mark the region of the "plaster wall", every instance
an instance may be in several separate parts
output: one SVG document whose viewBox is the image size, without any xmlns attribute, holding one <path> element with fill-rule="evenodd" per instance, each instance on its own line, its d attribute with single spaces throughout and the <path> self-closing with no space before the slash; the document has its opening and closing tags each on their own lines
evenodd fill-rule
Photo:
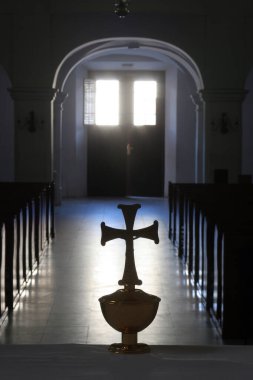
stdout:
<svg viewBox="0 0 253 380">
<path fill-rule="evenodd" d="M 4 5 L 0 7 L 1 27 L 4 32 L 0 34 L 1 61 L 5 66 L 14 85 L 38 85 L 51 86 L 57 68 L 64 57 L 72 50 L 86 42 L 106 37 L 139 36 L 167 41 L 184 50 L 193 58 L 201 70 L 206 87 L 237 87 L 242 85 L 249 67 L 249 63 L 253 61 L 252 43 L 253 29 L 253 6 L 246 5 L 244 0 L 239 6 L 240 12 L 232 9 L 230 3 L 228 8 L 219 6 L 219 13 L 215 8 L 215 3 L 212 7 L 206 3 L 202 5 L 195 1 L 192 9 L 182 0 L 178 2 L 179 6 L 172 5 L 164 12 L 157 7 L 150 13 L 143 10 L 134 11 L 124 20 L 120 20 L 110 11 L 95 9 L 85 9 L 84 5 L 67 2 L 49 1 L 44 4 L 38 0 L 24 2 L 21 7 L 18 1 L 12 1 L 10 5 Z"/>
<path fill-rule="evenodd" d="M 242 89 L 249 70 L 253 65 L 253 3 L 245 0 L 233 4 L 227 0 L 219 1 L 182 0 L 166 2 L 162 1 L 155 2 L 147 1 L 144 8 L 143 1 L 135 0 L 135 6 L 127 19 L 121 20 L 112 13 L 112 6 L 102 1 L 84 1 L 78 0 L 74 2 L 55 0 L 25 0 L 21 2 L 16 0 L 9 0 L 8 2 L 2 1 L 0 7 L 0 62 L 6 70 L 14 89 L 22 88 L 25 95 L 30 88 L 35 93 L 39 87 L 41 94 L 51 89 L 57 68 L 69 53 L 87 42 L 108 37 L 145 37 L 167 42 L 181 49 L 195 61 L 200 70 L 206 89 Z M 45 127 L 38 130 L 41 134 L 36 137 L 16 129 L 16 171 L 18 180 L 49 180 L 52 172 L 50 119 L 51 98 L 42 99 L 41 104 L 34 104 L 33 97 L 29 98 L 24 100 L 18 99 L 19 104 L 15 108 L 15 126 L 18 118 L 24 121 L 31 110 L 35 110 L 39 123 L 42 119 Z M 223 136 L 213 135 L 210 126 L 213 119 L 217 119 L 225 107 L 217 105 L 207 112 L 208 118 L 206 138 L 207 159 L 211 163 L 205 171 L 210 178 L 213 167 L 223 160 Z M 178 125 L 177 146 L 176 161 L 177 174 L 181 173 L 177 180 L 183 181 L 192 179 L 192 162 L 183 163 L 183 153 L 189 158 L 192 148 L 182 149 L 178 140 L 188 135 L 189 129 L 182 134 L 184 121 L 178 119 Z M 233 171 L 232 180 L 240 168 L 241 141 L 239 134 L 231 134 L 226 141 L 226 161 Z M 239 104 L 236 104 L 238 115 L 228 110 L 230 117 L 234 120 L 240 119 Z M 78 157 L 77 162 L 81 163 L 84 158 L 76 153 Z M 188 144 L 193 145 L 194 131 Z M 185 112 L 190 112 L 185 100 Z M 85 182 L 80 187 L 85 194 Z M 84 133 L 80 126 L 78 134 Z M 216 145 L 219 149 L 216 155 Z M 76 117 L 76 123 L 80 124 Z"/>
<path fill-rule="evenodd" d="M 85 75 L 85 71 L 81 65 L 73 71 L 66 83 L 64 91 L 69 95 L 64 103 L 63 112 L 62 139 L 62 164 L 63 170 L 62 175 L 63 197 L 82 197 L 86 195 L 87 183 L 87 175 L 86 171 L 87 165 L 87 130 L 83 123 L 83 82 Z"/>
<path fill-rule="evenodd" d="M 165 187 L 164 192 L 166 196 L 168 193 L 168 182 L 176 182 L 176 172 L 177 154 L 176 150 L 177 142 L 177 76 L 178 72 L 177 68 L 174 66 L 167 70 L 165 80 Z"/>
<path fill-rule="evenodd" d="M 243 103 L 242 122 L 242 174 L 247 174 L 253 176 L 253 91 L 253 70 L 251 70 L 246 82 L 246 90 L 248 90 L 248 93 Z"/>
<path fill-rule="evenodd" d="M 12 86 L 3 68 L 0 65 L 0 130 L 0 182 L 9 181 L 14 181 L 14 131 L 13 108 L 13 102 L 10 95 L 8 89 Z"/>
<path fill-rule="evenodd" d="M 190 79 L 188 75 L 179 70 L 177 77 L 177 125 L 176 162 L 176 182 L 193 183 L 195 180 L 195 169 L 196 129 L 195 110 L 190 96 L 197 91 L 193 83 Z"/>
</svg>

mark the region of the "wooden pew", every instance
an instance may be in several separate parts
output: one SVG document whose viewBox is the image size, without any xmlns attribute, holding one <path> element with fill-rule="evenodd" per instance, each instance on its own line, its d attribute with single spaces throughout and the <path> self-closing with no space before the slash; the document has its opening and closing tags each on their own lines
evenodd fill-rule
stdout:
<svg viewBox="0 0 253 380">
<path fill-rule="evenodd" d="M 35 266 L 39 265 L 39 258 L 49 241 L 55 236 L 54 225 L 54 189 L 53 184 L 35 183 L 0 183 L 0 223 L 1 233 L 0 266 L 0 284 L 1 288 L 0 297 L 0 320 L 6 314 L 6 310 L 11 311 L 22 290 L 25 286 Z"/>
<path fill-rule="evenodd" d="M 201 184 L 197 185 L 191 184 L 169 184 L 169 237 L 178 248 L 178 254 L 183 259 L 187 266 L 189 274 L 198 288 L 205 302 L 208 311 L 216 321 L 225 339 L 241 339 L 245 341 L 253 338 L 253 330 L 249 319 L 250 311 L 253 307 L 252 297 L 244 297 L 249 290 L 253 291 L 253 287 L 247 269 L 247 262 L 252 265 L 253 249 L 253 189 L 252 185 Z"/>
<path fill-rule="evenodd" d="M 6 301 L 5 282 L 5 259 L 6 255 L 5 246 L 5 226 L 2 222 L 0 225 L 0 240 L 1 238 L 0 245 L 0 319 L 6 312 Z"/>
</svg>

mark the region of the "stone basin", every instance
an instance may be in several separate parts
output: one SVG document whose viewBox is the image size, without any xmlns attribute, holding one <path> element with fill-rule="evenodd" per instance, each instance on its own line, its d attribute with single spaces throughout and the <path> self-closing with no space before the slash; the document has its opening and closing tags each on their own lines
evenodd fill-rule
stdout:
<svg viewBox="0 0 253 380">
<path fill-rule="evenodd" d="M 134 289 L 130 290 L 126 289 L 120 289 L 113 293 L 105 296 L 104 296 L 99 299 L 103 315 L 108 324 L 118 331 L 124 334 L 134 334 L 143 330 L 154 320 L 159 306 L 160 298 L 154 295 L 149 294 L 139 289 Z"/>
</svg>

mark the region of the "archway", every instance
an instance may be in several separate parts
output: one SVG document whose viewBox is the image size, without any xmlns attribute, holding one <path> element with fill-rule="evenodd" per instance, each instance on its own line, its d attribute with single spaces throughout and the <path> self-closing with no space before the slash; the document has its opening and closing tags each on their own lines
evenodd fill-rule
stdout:
<svg viewBox="0 0 253 380">
<path fill-rule="evenodd" d="M 53 83 L 53 87 L 59 89 L 59 91 L 63 91 L 64 85 L 72 70 L 82 61 L 102 55 L 116 50 L 114 49 L 146 49 L 151 52 L 157 52 L 173 60 L 187 71 L 192 77 L 196 85 L 198 91 L 204 88 L 203 80 L 201 74 L 197 65 L 191 57 L 185 52 L 179 48 L 167 42 L 147 38 L 129 37 L 121 37 L 117 38 L 108 38 L 90 42 L 78 47 L 69 53 L 61 62 L 56 72 Z"/>
<path fill-rule="evenodd" d="M 165 85 L 167 89 L 166 122 L 169 126 L 166 130 L 165 135 L 165 159 L 164 194 L 167 195 L 167 186 L 168 180 L 181 180 L 202 181 L 204 164 L 203 159 L 203 125 L 202 114 L 199 106 L 200 104 L 197 93 L 204 88 L 202 77 L 197 65 L 189 55 L 180 49 L 166 42 L 144 38 L 116 38 L 104 39 L 90 42 L 71 51 L 63 60 L 59 66 L 55 75 L 53 86 L 59 91 L 54 104 L 54 121 L 55 141 L 54 150 L 56 189 L 58 196 L 58 203 L 61 199 L 62 185 L 62 103 L 65 98 L 66 86 L 68 80 L 76 69 L 82 65 L 102 57 L 118 54 L 133 54 L 152 58 L 170 66 L 171 71 L 176 75 L 172 81 L 172 76 L 166 79 Z M 192 144 L 193 148 L 186 147 L 186 151 L 190 149 L 195 150 L 190 153 L 194 162 L 192 172 L 191 178 L 185 178 L 183 167 L 184 163 L 177 159 L 178 156 L 183 157 L 182 151 L 183 147 L 179 147 L 176 135 L 177 127 L 180 123 L 183 124 L 182 115 L 178 114 L 175 90 L 183 77 L 187 78 L 190 90 L 189 91 L 186 108 L 192 108 L 191 113 L 192 123 L 194 123 L 194 135 L 192 138 Z M 189 105 L 190 94 L 195 104 Z M 200 115 L 200 118 L 195 112 L 194 106 Z M 183 93 L 184 82 L 181 86 L 181 92 Z"/>
</svg>

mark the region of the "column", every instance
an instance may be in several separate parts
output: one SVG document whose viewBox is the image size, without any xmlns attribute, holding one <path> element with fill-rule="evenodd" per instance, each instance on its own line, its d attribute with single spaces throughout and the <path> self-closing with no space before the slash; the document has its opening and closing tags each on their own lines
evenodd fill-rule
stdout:
<svg viewBox="0 0 253 380">
<path fill-rule="evenodd" d="M 57 91 L 53 106 L 53 112 L 54 118 L 53 116 L 54 134 L 54 171 L 55 193 L 55 204 L 60 206 L 62 199 L 62 121 L 63 103 L 68 96 L 65 92 Z"/>
<path fill-rule="evenodd" d="M 203 183 L 205 180 L 205 135 L 204 112 L 204 105 L 202 97 L 200 93 L 195 94 L 190 96 L 195 107 L 196 117 L 196 123 L 195 144 L 195 183 Z"/>
</svg>

